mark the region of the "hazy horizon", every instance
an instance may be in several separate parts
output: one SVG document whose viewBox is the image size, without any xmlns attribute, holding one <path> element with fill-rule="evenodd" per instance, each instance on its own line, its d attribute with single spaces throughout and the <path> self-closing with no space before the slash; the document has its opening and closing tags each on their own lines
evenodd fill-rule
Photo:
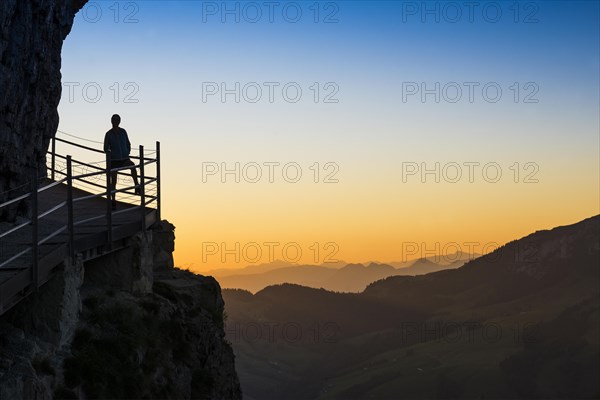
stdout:
<svg viewBox="0 0 600 400">
<path fill-rule="evenodd" d="M 398 259 L 389 261 L 373 260 L 353 261 L 339 260 L 323 263 L 310 263 L 290 262 L 280 259 L 278 259 L 257 264 L 247 264 L 243 265 L 237 264 L 230 264 L 220 265 L 214 268 L 208 268 L 206 272 L 222 269 L 225 270 L 240 270 L 250 267 L 254 267 L 277 264 L 281 264 L 285 266 L 314 266 L 333 267 L 337 265 L 361 264 L 367 266 L 372 263 L 389 265 L 398 264 L 409 264 L 426 258 L 427 259 L 438 264 L 445 265 L 460 260 L 458 259 L 453 259 L 454 254 L 433 255 L 429 254 L 426 256 L 413 257 L 405 260 Z M 473 254 L 463 253 L 465 257 L 471 259 L 484 255 L 477 253 Z M 186 268 L 194 269 L 191 266 L 186 266 Z M 490 250 L 492 251 L 496 248 Z"/>
</svg>

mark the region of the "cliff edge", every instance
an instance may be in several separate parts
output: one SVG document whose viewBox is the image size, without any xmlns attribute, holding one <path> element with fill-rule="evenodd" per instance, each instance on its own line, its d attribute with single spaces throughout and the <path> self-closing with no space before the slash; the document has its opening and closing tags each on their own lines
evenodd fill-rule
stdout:
<svg viewBox="0 0 600 400">
<path fill-rule="evenodd" d="M 213 278 L 201 276 L 173 267 L 174 227 L 164 220 L 147 233 L 141 233 L 131 239 L 127 247 L 89 262 L 66 263 L 48 284 L 0 318 L 0 399 L 109 398 L 241 399 L 241 391 L 231 346 L 225 339 L 224 324 L 224 304 L 219 285 Z"/>
</svg>

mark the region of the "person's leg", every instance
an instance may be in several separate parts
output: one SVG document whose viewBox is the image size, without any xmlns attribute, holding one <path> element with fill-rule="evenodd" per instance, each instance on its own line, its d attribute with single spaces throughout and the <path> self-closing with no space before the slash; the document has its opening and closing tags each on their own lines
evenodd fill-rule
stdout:
<svg viewBox="0 0 600 400">
<path fill-rule="evenodd" d="M 110 184 L 112 208 L 116 210 L 116 193 L 115 191 L 117 187 L 118 176 L 118 172 L 114 171 L 113 171 L 111 172 L 110 173 L 110 177 L 109 184 Z M 111 163 L 111 169 L 123 167 L 122 166 L 122 162 L 119 160 L 113 160 Z"/>
<path fill-rule="evenodd" d="M 133 161 L 129 160 L 129 164 L 133 166 L 133 168 L 131 168 L 131 174 L 135 187 L 134 192 L 138 195 L 142 194 L 141 193 L 141 189 L 139 186 L 139 182 L 137 170 L 135 167 L 135 163 Z"/>
<path fill-rule="evenodd" d="M 132 168 L 131 170 L 131 174 L 134 182 L 134 184 L 137 188 L 139 185 L 138 176 L 136 168 Z"/>
<path fill-rule="evenodd" d="M 113 202 L 116 202 L 116 194 L 114 191 L 116 190 L 118 175 L 117 171 L 110 174 L 110 184 L 111 194 L 111 198 Z"/>
</svg>

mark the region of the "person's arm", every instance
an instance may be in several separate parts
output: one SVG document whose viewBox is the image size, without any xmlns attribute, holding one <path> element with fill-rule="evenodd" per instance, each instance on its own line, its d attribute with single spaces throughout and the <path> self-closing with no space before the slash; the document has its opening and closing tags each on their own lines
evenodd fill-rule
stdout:
<svg viewBox="0 0 600 400">
<path fill-rule="evenodd" d="M 105 134 L 104 143 L 104 152 L 107 153 L 110 149 L 110 142 L 108 137 L 109 133 L 108 132 Z"/>
<path fill-rule="evenodd" d="M 127 132 L 124 130 L 125 131 L 125 135 L 127 146 L 127 150 L 129 155 L 131 151 L 131 144 L 129 139 L 128 136 Z"/>
</svg>

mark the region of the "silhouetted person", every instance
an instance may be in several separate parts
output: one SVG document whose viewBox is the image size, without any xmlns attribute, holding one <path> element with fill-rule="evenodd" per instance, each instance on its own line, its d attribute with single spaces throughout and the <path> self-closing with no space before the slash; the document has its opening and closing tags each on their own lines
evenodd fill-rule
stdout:
<svg viewBox="0 0 600 400">
<path fill-rule="evenodd" d="M 111 156 L 111 169 L 119 168 L 129 166 L 134 166 L 131 170 L 131 174 L 135 185 L 135 192 L 138 196 L 140 192 L 137 173 L 134 164 L 129 157 L 131 149 L 131 145 L 127 133 L 125 129 L 119 127 L 121 120 L 120 116 L 116 114 L 112 116 L 111 121 L 113 128 L 106 133 L 104 141 L 104 151 L 107 152 L 110 150 Z M 117 182 L 118 172 L 113 172 L 110 179 L 111 191 L 115 191 Z M 112 193 L 112 208 L 116 209 L 116 193 Z"/>
</svg>

